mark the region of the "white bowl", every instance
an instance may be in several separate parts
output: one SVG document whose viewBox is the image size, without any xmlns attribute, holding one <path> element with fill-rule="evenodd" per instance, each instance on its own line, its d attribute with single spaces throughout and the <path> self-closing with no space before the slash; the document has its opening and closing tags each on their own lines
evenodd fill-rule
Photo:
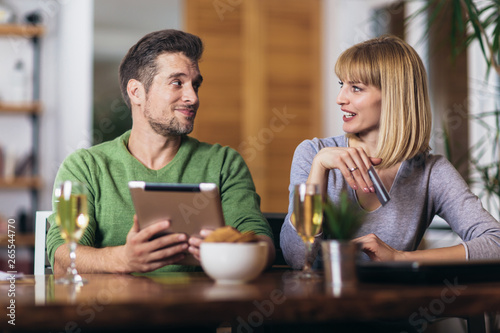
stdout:
<svg viewBox="0 0 500 333">
<path fill-rule="evenodd" d="M 248 282 L 254 279 L 261 274 L 266 265 L 268 253 L 268 248 L 266 242 L 244 243 L 229 243 L 203 242 L 200 247 L 200 258 L 201 264 L 206 274 L 215 280 L 220 284 L 239 284 Z"/>
</svg>

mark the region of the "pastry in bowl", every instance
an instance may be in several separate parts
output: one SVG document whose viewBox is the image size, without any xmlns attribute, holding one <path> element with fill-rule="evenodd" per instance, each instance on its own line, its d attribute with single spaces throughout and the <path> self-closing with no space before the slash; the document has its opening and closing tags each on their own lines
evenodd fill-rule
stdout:
<svg viewBox="0 0 500 333">
<path fill-rule="evenodd" d="M 204 240 L 200 247 L 200 258 L 201 265 L 206 274 L 215 280 L 218 284 L 239 284 L 248 282 L 260 275 L 265 268 L 268 254 L 268 247 L 266 243 L 259 241 L 253 232 L 242 233 L 231 227 L 227 226 L 222 228 L 217 229 L 208 236 Z"/>
</svg>

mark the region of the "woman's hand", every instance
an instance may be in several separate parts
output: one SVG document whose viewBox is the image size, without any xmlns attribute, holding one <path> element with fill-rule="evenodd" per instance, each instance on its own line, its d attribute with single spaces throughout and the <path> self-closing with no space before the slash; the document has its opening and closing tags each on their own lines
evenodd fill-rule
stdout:
<svg viewBox="0 0 500 333">
<path fill-rule="evenodd" d="M 372 261 L 388 261 L 403 260 L 405 252 L 396 250 L 388 245 L 379 238 L 374 233 L 357 238 L 352 241 L 361 245 L 362 251 L 366 253 Z"/>
<path fill-rule="evenodd" d="M 350 147 L 346 148 L 342 147 L 328 147 L 320 150 L 314 158 L 309 176 L 308 181 L 312 183 L 326 184 L 326 176 L 328 170 L 335 169 L 339 169 L 349 185 L 356 191 L 359 187 L 366 193 L 374 193 L 375 191 L 373 184 L 368 174 L 368 170 L 370 166 L 380 164 L 382 160 L 378 158 L 369 157 L 363 149 L 358 147 L 356 148 Z"/>
<path fill-rule="evenodd" d="M 374 261 L 426 261 L 431 262 L 453 260 L 467 260 L 465 246 L 466 245 L 460 244 L 448 247 L 427 249 L 423 250 L 407 251 L 398 251 L 391 247 L 381 240 L 374 234 L 370 234 L 354 239 L 353 242 L 361 244 L 362 250 Z"/>
</svg>

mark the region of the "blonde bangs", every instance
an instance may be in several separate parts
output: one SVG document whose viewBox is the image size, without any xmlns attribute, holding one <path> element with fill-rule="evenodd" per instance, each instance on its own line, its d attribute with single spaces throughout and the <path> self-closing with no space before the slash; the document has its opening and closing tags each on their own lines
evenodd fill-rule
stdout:
<svg viewBox="0 0 500 333">
<path fill-rule="evenodd" d="M 354 47 L 343 52 L 340 56 L 335 66 L 335 72 L 337 76 L 341 81 L 357 83 L 361 83 L 374 86 L 380 89 L 380 75 L 379 68 L 374 63 L 375 59 L 374 54 L 372 54 L 365 49 Z"/>
</svg>

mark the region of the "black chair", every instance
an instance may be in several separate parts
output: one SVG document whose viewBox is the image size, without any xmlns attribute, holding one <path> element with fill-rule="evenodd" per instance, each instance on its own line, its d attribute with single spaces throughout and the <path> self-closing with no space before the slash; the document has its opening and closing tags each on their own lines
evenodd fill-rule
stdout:
<svg viewBox="0 0 500 333">
<path fill-rule="evenodd" d="M 271 227 L 274 239 L 274 243 L 276 251 L 276 257 L 273 266 L 275 267 L 284 266 L 288 266 L 284 258 L 280 245 L 280 234 L 281 228 L 286 216 L 286 213 L 264 213 L 264 215 Z"/>
</svg>

